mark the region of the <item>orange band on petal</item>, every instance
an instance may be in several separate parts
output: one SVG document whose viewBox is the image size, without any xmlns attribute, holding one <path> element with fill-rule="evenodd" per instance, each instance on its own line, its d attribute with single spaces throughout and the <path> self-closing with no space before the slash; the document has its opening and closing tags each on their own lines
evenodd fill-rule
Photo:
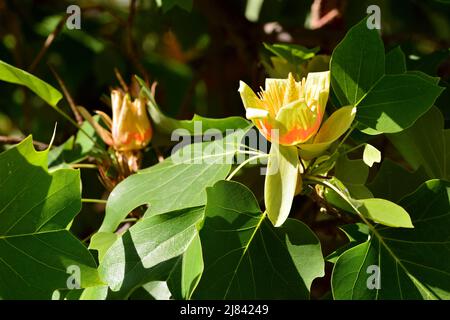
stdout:
<svg viewBox="0 0 450 320">
<path fill-rule="evenodd" d="M 280 136 L 279 143 L 285 145 L 293 145 L 305 142 L 310 139 L 313 135 L 317 133 L 321 124 L 323 116 L 320 112 L 320 108 L 318 108 L 318 112 L 317 117 L 315 121 L 312 126 L 306 129 L 300 128 L 301 127 L 296 127 L 290 130 L 285 134 Z"/>
</svg>

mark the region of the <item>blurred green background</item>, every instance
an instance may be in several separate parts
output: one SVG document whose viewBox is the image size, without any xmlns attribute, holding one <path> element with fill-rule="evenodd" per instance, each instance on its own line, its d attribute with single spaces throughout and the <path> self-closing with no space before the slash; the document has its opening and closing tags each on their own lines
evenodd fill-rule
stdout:
<svg viewBox="0 0 450 320">
<path fill-rule="evenodd" d="M 48 66 L 52 65 L 64 81 L 76 103 L 90 109 L 109 110 L 100 97 L 109 93 L 109 87 L 118 85 L 113 68 L 118 68 L 127 82 L 134 73 L 158 82 L 157 99 L 166 114 L 179 118 L 190 118 L 195 112 L 204 116 L 220 117 L 244 114 L 237 92 L 239 79 L 257 88 L 262 82 L 266 74 L 260 61 L 261 54 L 267 54 L 262 43 L 285 42 L 321 48 L 320 53 L 329 54 L 348 28 L 364 17 L 368 5 L 377 4 L 381 7 L 382 33 L 387 49 L 400 44 L 411 64 L 430 73 L 436 73 L 447 81 L 449 76 L 448 56 L 450 44 L 450 6 L 443 1 L 425 0 L 368 1 L 261 0 L 136 0 L 130 13 L 130 1 L 121 1 L 0 0 L 0 59 L 29 71 L 60 89 Z M 56 120 L 58 128 L 55 144 L 61 143 L 76 130 L 38 98 L 23 88 L 3 83 L 0 86 L 0 135 L 33 135 L 36 140 L 49 142 Z M 48 36 L 53 32 L 71 3 L 81 7 L 81 30 L 69 30 L 64 26 L 36 65 L 36 59 Z M 339 14 L 319 28 L 313 30 L 314 20 L 336 9 Z M 60 107 L 70 112 L 67 103 L 61 102 Z M 314 8 L 313 3 L 320 3 L 320 9 Z M 447 121 L 450 112 L 444 111 Z"/>
</svg>

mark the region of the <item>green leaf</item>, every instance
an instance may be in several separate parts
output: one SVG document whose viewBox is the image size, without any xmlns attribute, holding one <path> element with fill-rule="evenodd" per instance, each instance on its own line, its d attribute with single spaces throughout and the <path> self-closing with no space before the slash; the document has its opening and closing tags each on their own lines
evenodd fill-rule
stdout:
<svg viewBox="0 0 450 320">
<path fill-rule="evenodd" d="M 97 232 L 92 236 L 90 240 L 89 249 L 98 251 L 98 258 L 100 262 L 102 261 L 107 251 L 111 246 L 118 238 L 119 237 L 116 233 L 110 232 Z"/>
<path fill-rule="evenodd" d="M 6 63 L 0 60 L 0 80 L 5 81 L 11 83 L 22 85 L 27 87 L 40 97 L 50 105 L 56 107 L 57 103 L 61 100 L 62 96 L 60 92 L 50 85 L 41 80 L 29 73 Z"/>
<path fill-rule="evenodd" d="M 176 132 L 179 136 L 200 135 L 212 131 L 212 130 L 224 133 L 230 130 L 245 129 L 249 127 L 250 123 L 246 120 L 244 118 L 235 116 L 221 119 L 207 118 L 197 115 L 196 115 L 190 120 L 179 120 L 168 117 L 161 111 L 154 98 L 150 90 L 146 86 L 145 82 L 137 76 L 136 78 L 141 86 L 142 94 L 148 98 L 148 108 L 153 124 L 158 131 L 165 134 L 173 136 Z"/>
<path fill-rule="evenodd" d="M 450 183 L 437 180 L 431 180 L 422 185 L 415 193 L 400 201 L 410 213 L 416 229 L 404 229 L 378 228 L 371 232 L 370 240 L 347 251 L 337 260 L 332 276 L 333 297 L 337 299 L 450 299 L 450 260 L 444 257 L 448 256 L 450 232 L 450 205 L 449 201 Z M 367 282 L 372 283 L 368 271 L 368 266 L 378 266 L 380 271 L 380 288 L 368 289 Z"/>
<path fill-rule="evenodd" d="M 351 242 L 363 242 L 368 240 L 369 233 L 369 229 L 367 225 L 363 223 L 356 223 L 352 224 L 349 224 L 341 226 L 340 228 L 345 234 Z"/>
<path fill-rule="evenodd" d="M 113 291 L 120 291 L 120 297 L 128 297 L 134 289 L 148 282 L 158 280 L 165 280 L 170 277 L 179 260 L 194 240 L 197 234 L 197 225 L 203 217 L 204 207 L 196 207 L 166 213 L 142 219 L 121 236 L 109 249 L 100 264 L 99 271 L 102 278 Z"/>
<path fill-rule="evenodd" d="M 338 158 L 336 162 L 335 169 L 335 177 L 341 181 L 345 186 L 348 190 L 351 196 L 356 199 L 369 198 L 373 197 L 373 196 L 369 189 L 365 186 L 367 179 L 369 175 L 369 169 L 362 159 L 351 160 L 347 158 L 347 156 L 343 155 Z"/>
<path fill-rule="evenodd" d="M 129 298 L 131 300 L 169 300 L 171 297 L 171 293 L 165 281 L 152 281 L 148 283 L 139 288 L 132 293 Z"/>
<path fill-rule="evenodd" d="M 75 170 L 60 170 L 51 174 L 47 173 L 47 158 L 48 150 L 38 152 L 34 150 L 31 135 L 21 143 L 0 155 L 0 175 L 1 179 L 0 188 L 0 220 L 0 234 L 5 236 L 31 233 L 39 231 L 50 231 L 65 228 L 81 209 L 80 172 Z"/>
<path fill-rule="evenodd" d="M 380 79 L 369 92 L 368 91 L 363 100 L 359 103 L 356 118 L 362 124 L 378 132 L 389 133 L 393 133 L 401 131 L 409 127 L 432 106 L 443 89 L 416 73 L 407 73 L 396 75 L 387 75 Z M 372 131 L 362 130 L 365 133 L 372 134 Z"/>
<path fill-rule="evenodd" d="M 366 165 L 370 167 L 372 167 L 374 163 L 380 163 L 381 161 L 381 152 L 373 146 L 369 144 L 365 144 L 363 154 L 363 160 Z"/>
<path fill-rule="evenodd" d="M 289 72 L 292 72 L 297 78 L 299 80 L 310 72 L 319 72 L 329 70 L 329 56 L 323 55 L 316 55 L 320 48 L 319 47 L 311 48 L 307 48 L 299 45 L 282 43 L 269 44 L 263 43 L 265 48 L 268 52 L 263 51 L 261 61 L 266 71 L 270 77 L 279 79 L 288 77 Z M 269 52 L 274 55 L 269 56 L 268 53 Z"/>
<path fill-rule="evenodd" d="M 107 298 L 108 294 L 108 286 L 94 286 L 96 287 L 91 287 L 84 289 L 79 299 L 80 300 L 104 300 Z"/>
<path fill-rule="evenodd" d="M 367 28 L 365 19 L 353 27 L 335 49 L 333 53 L 330 65 L 331 73 L 331 81 L 334 92 L 342 105 L 352 105 L 357 106 L 356 120 L 361 124 L 360 130 L 367 134 L 393 133 L 401 131 L 409 127 L 431 107 L 443 89 L 429 79 L 425 74 L 419 72 L 407 73 L 400 67 L 401 74 L 388 74 L 394 72 L 391 65 L 394 59 L 398 62 L 398 50 L 388 55 L 388 69 L 386 74 L 384 47 L 377 30 Z"/>
<path fill-rule="evenodd" d="M 313 279 L 324 276 L 324 263 L 319 240 L 307 226 L 298 220 L 289 219 L 279 228 L 274 228 L 261 211 L 254 196 L 248 188 L 238 182 L 220 181 L 211 188 L 207 188 L 208 199 L 205 211 L 205 221 L 199 236 L 202 241 L 205 269 L 199 284 L 194 294 L 194 299 L 305 299 L 309 298 L 309 290 Z"/>
<path fill-rule="evenodd" d="M 360 200 L 361 205 L 358 209 L 364 216 L 368 218 L 377 223 L 383 224 L 387 226 L 409 228 L 413 228 L 409 214 L 400 206 L 394 203 L 384 199 L 374 198 Z"/>
<path fill-rule="evenodd" d="M 396 202 L 406 195 L 416 190 L 423 182 L 427 180 L 424 170 L 421 168 L 413 172 L 407 170 L 398 164 L 389 159 L 385 159 L 382 163 L 380 168 L 374 180 L 367 185 L 375 197 L 385 199 Z"/>
<path fill-rule="evenodd" d="M 398 74 L 405 73 L 407 69 L 406 68 L 406 59 L 404 54 L 400 46 L 397 46 L 386 54 L 385 60 L 386 66 L 385 65 L 386 73 L 387 74 Z"/>
<path fill-rule="evenodd" d="M 264 195 L 267 214 L 274 226 L 279 227 L 285 222 L 289 215 L 296 189 L 299 166 L 299 158 L 296 146 L 284 146 L 273 143 L 270 151 L 267 168 L 265 183 L 265 188 Z"/>
<path fill-rule="evenodd" d="M 178 260 L 178 264 L 168 281 L 168 285 L 174 299 L 182 299 L 186 300 L 190 299 L 200 280 L 204 268 L 201 243 L 199 235 L 197 233 L 189 246 L 183 254 L 182 258 Z"/>
<path fill-rule="evenodd" d="M 95 150 L 95 141 L 102 143 L 97 137 L 95 129 L 86 121 L 80 126 L 83 131 L 79 131 L 76 135 L 71 137 L 59 146 L 53 148 L 49 151 L 48 158 L 49 167 L 53 169 L 69 164 L 78 163 L 84 160 L 89 156 L 94 154 Z M 99 116 L 94 116 L 95 121 L 99 119 Z M 90 137 L 86 136 L 87 133 Z"/>
<path fill-rule="evenodd" d="M 349 205 L 348 201 L 355 201 L 351 196 L 349 191 L 343 183 L 335 177 L 334 177 L 328 182 L 341 191 L 345 196 L 340 195 L 331 188 L 324 188 L 324 197 L 327 202 L 336 208 L 337 208 L 350 213 L 355 213 L 355 210 Z"/>
<path fill-rule="evenodd" d="M 292 65 L 296 65 L 300 64 L 309 59 L 313 58 L 320 48 L 318 47 L 313 48 L 309 49 L 300 45 L 292 44 L 285 44 L 279 43 L 271 44 L 263 43 L 265 48 L 278 57 L 284 59 L 288 63 Z"/>
<path fill-rule="evenodd" d="M 350 212 L 354 213 L 378 223 L 393 227 L 413 228 L 409 215 L 402 207 L 394 203 L 384 199 L 375 198 L 361 199 L 357 200 L 352 198 L 348 192 L 348 191 L 337 178 L 333 178 L 326 181 L 320 181 L 321 184 L 333 191 L 332 195 L 337 195 L 344 201 L 344 205 L 338 202 L 338 207 Z"/>
<path fill-rule="evenodd" d="M 99 230 L 101 232 L 114 232 L 124 218 L 133 210 L 142 205 L 150 205 L 146 215 L 153 215 L 189 207 L 204 205 L 206 200 L 205 188 L 212 185 L 219 180 L 225 179 L 231 168 L 232 160 L 246 131 L 240 130 L 232 134 L 228 135 L 221 140 L 216 140 L 212 142 L 194 143 L 178 149 L 172 156 L 161 163 L 140 171 L 121 182 L 111 193 L 108 199 L 105 218 Z"/>
<path fill-rule="evenodd" d="M 67 267 L 74 266 L 79 267 L 81 278 L 79 284 L 82 288 L 100 284 L 94 260 L 87 249 L 66 228 L 81 209 L 81 187 L 79 171 L 73 170 L 57 170 L 49 174 L 47 170 L 47 150 L 40 152 L 34 151 L 31 135 L 19 144 L 0 155 L 0 299 L 50 299 L 54 290 L 67 288 L 67 281 L 70 275 Z"/>
<path fill-rule="evenodd" d="M 354 224 L 350 224 L 339 227 L 342 230 L 349 240 L 349 243 L 339 248 L 327 256 L 325 260 L 334 264 L 337 260 L 343 253 L 359 244 L 368 240 L 369 236 L 369 230 L 366 224 L 360 223 L 356 223 Z"/>
<path fill-rule="evenodd" d="M 336 47 L 333 52 L 330 64 L 331 76 L 331 82 L 333 89 L 342 105 L 356 105 L 370 90 L 377 81 L 384 75 L 385 65 L 385 59 L 384 46 L 376 29 L 368 29 L 366 23 L 365 19 L 350 29 L 344 38 Z"/>
<path fill-rule="evenodd" d="M 391 141 L 403 157 L 411 166 L 415 171 L 421 167 L 424 169 L 429 178 L 435 178 L 450 179 L 450 130 L 444 130 L 444 121 L 441 112 L 435 107 L 434 107 L 423 116 L 410 128 L 400 133 L 388 135 L 389 140 Z"/>
</svg>

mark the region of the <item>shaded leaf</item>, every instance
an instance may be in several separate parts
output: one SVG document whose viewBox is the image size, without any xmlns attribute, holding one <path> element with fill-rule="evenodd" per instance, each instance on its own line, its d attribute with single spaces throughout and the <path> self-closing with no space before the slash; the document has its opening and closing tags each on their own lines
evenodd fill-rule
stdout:
<svg viewBox="0 0 450 320">
<path fill-rule="evenodd" d="M 106 253 L 99 267 L 99 272 L 102 278 L 113 291 L 119 291 L 119 297 L 128 297 L 133 290 L 151 281 L 160 280 L 167 280 L 175 269 L 179 258 L 188 248 L 197 235 L 197 225 L 203 217 L 204 207 L 195 207 L 166 213 L 142 219 L 121 236 L 110 248 Z"/>
<path fill-rule="evenodd" d="M 389 69 L 386 73 L 384 46 L 376 29 L 369 29 L 366 25 L 366 18 L 352 28 L 334 50 L 330 64 L 331 74 L 331 81 L 334 92 L 342 105 L 355 105 L 358 109 L 356 118 L 360 124 L 360 130 L 367 134 L 393 133 L 401 131 L 409 127 L 430 108 L 442 91 L 442 88 L 432 81 L 424 74 L 419 72 L 409 73 L 404 73 L 403 67 L 398 70 L 392 70 L 392 59 L 398 60 L 398 50 L 388 54 Z M 401 74 L 388 74 L 399 70 Z"/>
<path fill-rule="evenodd" d="M 67 281 L 71 274 L 68 270 L 69 266 L 79 268 L 81 277 L 78 284 L 82 288 L 101 284 L 97 273 L 95 261 L 85 246 L 66 229 L 81 208 L 81 188 L 79 171 L 66 169 L 57 170 L 50 174 L 47 170 L 47 150 L 40 152 L 34 150 L 31 137 L 28 137 L 18 145 L 0 155 L 0 299 L 50 299 L 54 290 L 67 288 Z"/>
<path fill-rule="evenodd" d="M 385 68 L 386 70 L 386 74 L 396 74 L 405 73 L 407 69 L 406 68 L 406 59 L 404 54 L 400 46 L 397 46 L 386 54 L 385 61 L 386 65 Z"/>
<path fill-rule="evenodd" d="M 423 116 L 410 128 L 402 132 L 388 136 L 389 140 L 394 144 L 397 149 L 404 158 L 411 166 L 415 171 L 421 167 L 424 169 L 429 178 L 437 178 L 450 179 L 450 156 L 449 152 L 450 148 L 450 130 L 444 130 L 444 123 L 442 115 L 437 107 L 434 107 Z"/>
<path fill-rule="evenodd" d="M 199 235 L 197 234 L 192 241 L 189 246 L 183 254 L 182 258 L 178 260 L 178 264 L 168 280 L 168 285 L 174 299 L 182 299 L 186 300 L 190 299 L 201 278 L 204 266 L 203 264 L 202 247 Z"/>
<path fill-rule="evenodd" d="M 345 252 L 336 262 L 332 277 L 333 295 L 335 299 L 450 299 L 450 260 L 443 257 L 448 257 L 450 232 L 450 205 L 449 201 L 450 185 L 447 181 L 431 180 L 422 185 L 415 193 L 400 201 L 410 213 L 416 229 L 405 229 L 377 228 L 375 232 L 371 231 L 371 239 Z M 368 266 L 378 266 L 380 271 L 380 288 L 369 289 L 367 283 L 371 281 Z"/>
<path fill-rule="evenodd" d="M 113 190 L 108 199 L 105 218 L 99 230 L 101 232 L 114 232 L 124 218 L 133 210 L 142 205 L 150 205 L 147 214 L 154 215 L 171 211 L 205 204 L 206 198 L 205 187 L 213 185 L 217 180 L 225 179 L 231 168 L 232 160 L 246 131 L 240 130 L 222 139 L 211 142 L 189 144 L 173 153 L 172 157 L 166 159 L 161 163 L 140 171 L 124 180 Z"/>
<path fill-rule="evenodd" d="M 319 183 L 332 191 L 332 192 L 327 191 L 326 197 L 327 201 L 339 200 L 331 203 L 344 210 L 354 213 L 378 223 L 393 227 L 412 228 L 411 220 L 408 213 L 400 206 L 394 203 L 384 199 L 376 198 L 359 199 L 357 200 L 352 198 L 345 186 L 337 178 L 333 178 L 326 181 L 322 181 Z"/>
<path fill-rule="evenodd" d="M 396 75 L 387 75 L 381 78 L 358 105 L 358 111 L 356 117 L 358 121 L 373 130 L 364 130 L 362 131 L 372 135 L 374 130 L 385 133 L 393 133 L 401 131 L 409 127 L 432 106 L 443 89 L 421 76 L 415 73 L 407 73 Z"/>
<path fill-rule="evenodd" d="M 205 222 L 200 234 L 202 242 L 205 267 L 203 275 L 194 294 L 194 299 L 305 299 L 309 297 L 309 292 L 312 281 L 316 278 L 324 275 L 324 263 L 320 247 L 320 242 L 307 226 L 298 220 L 288 219 L 280 228 L 274 228 L 261 211 L 253 194 L 243 185 L 237 182 L 219 181 L 211 188 L 207 188 L 208 199 L 205 211 Z"/>
<path fill-rule="evenodd" d="M 423 182 L 427 180 L 425 172 L 421 169 L 411 172 L 389 159 L 386 159 L 382 162 L 381 167 L 373 181 L 368 184 L 367 185 L 375 197 L 381 198 L 393 201 L 395 202 L 399 200 L 404 196 L 416 190 Z"/>
<path fill-rule="evenodd" d="M 376 29 L 368 29 L 366 23 L 366 18 L 350 29 L 344 38 L 336 47 L 333 52 L 330 64 L 331 76 L 331 83 L 334 91 L 342 105 L 356 105 L 371 89 L 376 82 L 384 75 L 385 67 L 385 59 L 384 46 Z"/>
<path fill-rule="evenodd" d="M 33 75 L 25 71 L 10 65 L 0 60 L 0 80 L 16 84 L 22 85 L 27 87 L 40 97 L 50 105 L 56 107 L 57 103 L 61 100 L 62 96 L 60 92 L 50 85 L 39 79 Z"/>
<path fill-rule="evenodd" d="M 360 223 L 350 224 L 341 226 L 340 228 L 348 238 L 349 242 L 345 245 L 339 248 L 327 256 L 325 260 L 334 264 L 337 260 L 343 253 L 359 244 L 368 240 L 369 236 L 369 230 L 366 224 Z"/>
<path fill-rule="evenodd" d="M 357 159 L 353 160 L 348 159 L 347 156 L 343 155 L 338 158 L 336 162 L 335 169 L 335 177 L 341 181 L 345 186 L 348 190 L 351 196 L 356 199 L 369 198 L 373 196 L 369 189 L 365 186 L 367 179 L 369 175 L 369 169 L 362 159 Z"/>
</svg>

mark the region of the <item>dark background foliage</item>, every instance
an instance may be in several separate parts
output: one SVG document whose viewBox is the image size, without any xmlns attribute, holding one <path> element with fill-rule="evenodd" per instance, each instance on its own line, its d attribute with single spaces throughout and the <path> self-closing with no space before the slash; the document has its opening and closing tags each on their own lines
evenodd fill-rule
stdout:
<svg viewBox="0 0 450 320">
<path fill-rule="evenodd" d="M 365 17 L 368 4 L 380 5 L 382 21 L 382 35 L 387 51 L 401 44 L 410 68 L 441 77 L 440 85 L 449 88 L 450 66 L 450 6 L 443 1 L 431 0 L 332 0 L 324 1 L 302 0 L 263 0 L 258 18 L 249 20 L 249 0 L 180 0 L 164 1 L 160 8 L 155 0 L 122 1 L 0 0 L 0 59 L 22 69 L 27 70 L 59 89 L 59 84 L 50 70 L 50 65 L 57 71 L 77 105 L 81 105 L 90 110 L 100 109 L 110 113 L 108 104 L 104 102 L 110 88 L 119 85 L 113 70 L 118 69 L 128 83 L 134 73 L 151 82 L 158 81 L 157 100 L 165 114 L 181 119 L 190 119 L 195 112 L 203 116 L 220 117 L 245 114 L 237 91 L 240 79 L 255 88 L 262 84 L 266 74 L 260 58 L 269 54 L 262 43 L 284 42 L 302 45 L 309 48 L 320 47 L 320 53 L 329 55 L 350 27 Z M 0 87 L 0 136 L 25 136 L 32 133 L 35 140 L 49 143 L 55 123 L 59 122 L 55 144 L 61 144 L 77 130 L 42 101 L 23 88 L 3 83 Z M 84 208 L 73 228 L 83 238 L 93 232 L 101 219 L 102 208 L 91 205 Z M 322 239 L 325 254 L 329 253 L 343 237 L 331 220 L 312 226 Z M 83 196 L 99 198 L 103 190 L 94 171 L 83 171 Z M 78 4 L 82 9 L 81 30 L 68 30 L 61 22 L 70 4 Z M 298 196 L 293 206 L 297 217 L 307 222 L 315 220 L 309 215 L 316 203 Z M 446 128 L 450 126 L 449 90 L 445 90 L 436 103 L 443 113 L 446 121 Z M 374 144 L 386 155 L 398 160 L 394 150 L 386 138 L 378 137 Z M 323 278 L 324 288 L 317 282 L 313 295 L 319 296 L 326 291 L 328 280 Z M 60 107 L 70 113 L 68 101 L 62 101 Z M 52 33 L 55 37 L 48 47 L 44 44 Z M 338 12 L 337 16 L 327 19 L 333 11 Z M 263 185 L 249 181 L 249 185 Z"/>
<path fill-rule="evenodd" d="M 236 93 L 239 80 L 243 80 L 258 88 L 265 76 L 259 55 L 264 52 L 262 42 L 288 42 L 310 47 L 320 46 L 322 53 L 329 54 L 348 29 L 365 15 L 368 4 L 380 4 L 382 16 L 382 33 L 387 49 L 400 44 L 407 55 L 422 57 L 434 52 L 434 57 L 423 62 L 421 67 L 432 73 L 437 68 L 439 77 L 448 78 L 449 65 L 440 63 L 448 52 L 450 37 L 450 7 L 437 1 L 428 0 L 424 1 L 401 0 L 391 1 L 322 1 L 321 16 L 333 9 L 339 9 L 340 15 L 316 30 L 306 28 L 312 15 L 311 10 L 312 1 L 281 0 L 264 0 L 257 22 L 246 20 L 246 1 L 235 0 L 223 1 L 194 0 L 191 13 L 176 5 L 165 12 L 152 0 L 137 1 L 130 17 L 129 1 L 59 1 L 1 0 L 0 5 L 0 57 L 5 61 L 26 70 L 32 70 L 34 74 L 59 88 L 47 65 L 52 65 L 64 81 L 76 103 L 91 109 L 108 109 L 100 99 L 102 94 L 108 94 L 108 87 L 118 85 L 114 75 L 114 67 L 118 68 L 127 81 L 133 73 L 158 81 L 158 101 L 167 114 L 181 118 L 190 118 L 195 112 L 205 116 L 222 117 L 232 115 L 242 115 L 243 109 Z M 26 134 L 33 133 L 35 139 L 48 141 L 55 121 L 60 122 L 56 142 L 61 142 L 76 130 L 65 123 L 61 118 L 39 100 L 16 86 L 3 84 L 0 89 L 0 134 L 19 132 Z M 36 63 L 36 59 L 47 37 L 55 28 L 69 5 L 75 3 L 82 7 L 81 30 L 62 29 L 44 55 Z"/>
</svg>

